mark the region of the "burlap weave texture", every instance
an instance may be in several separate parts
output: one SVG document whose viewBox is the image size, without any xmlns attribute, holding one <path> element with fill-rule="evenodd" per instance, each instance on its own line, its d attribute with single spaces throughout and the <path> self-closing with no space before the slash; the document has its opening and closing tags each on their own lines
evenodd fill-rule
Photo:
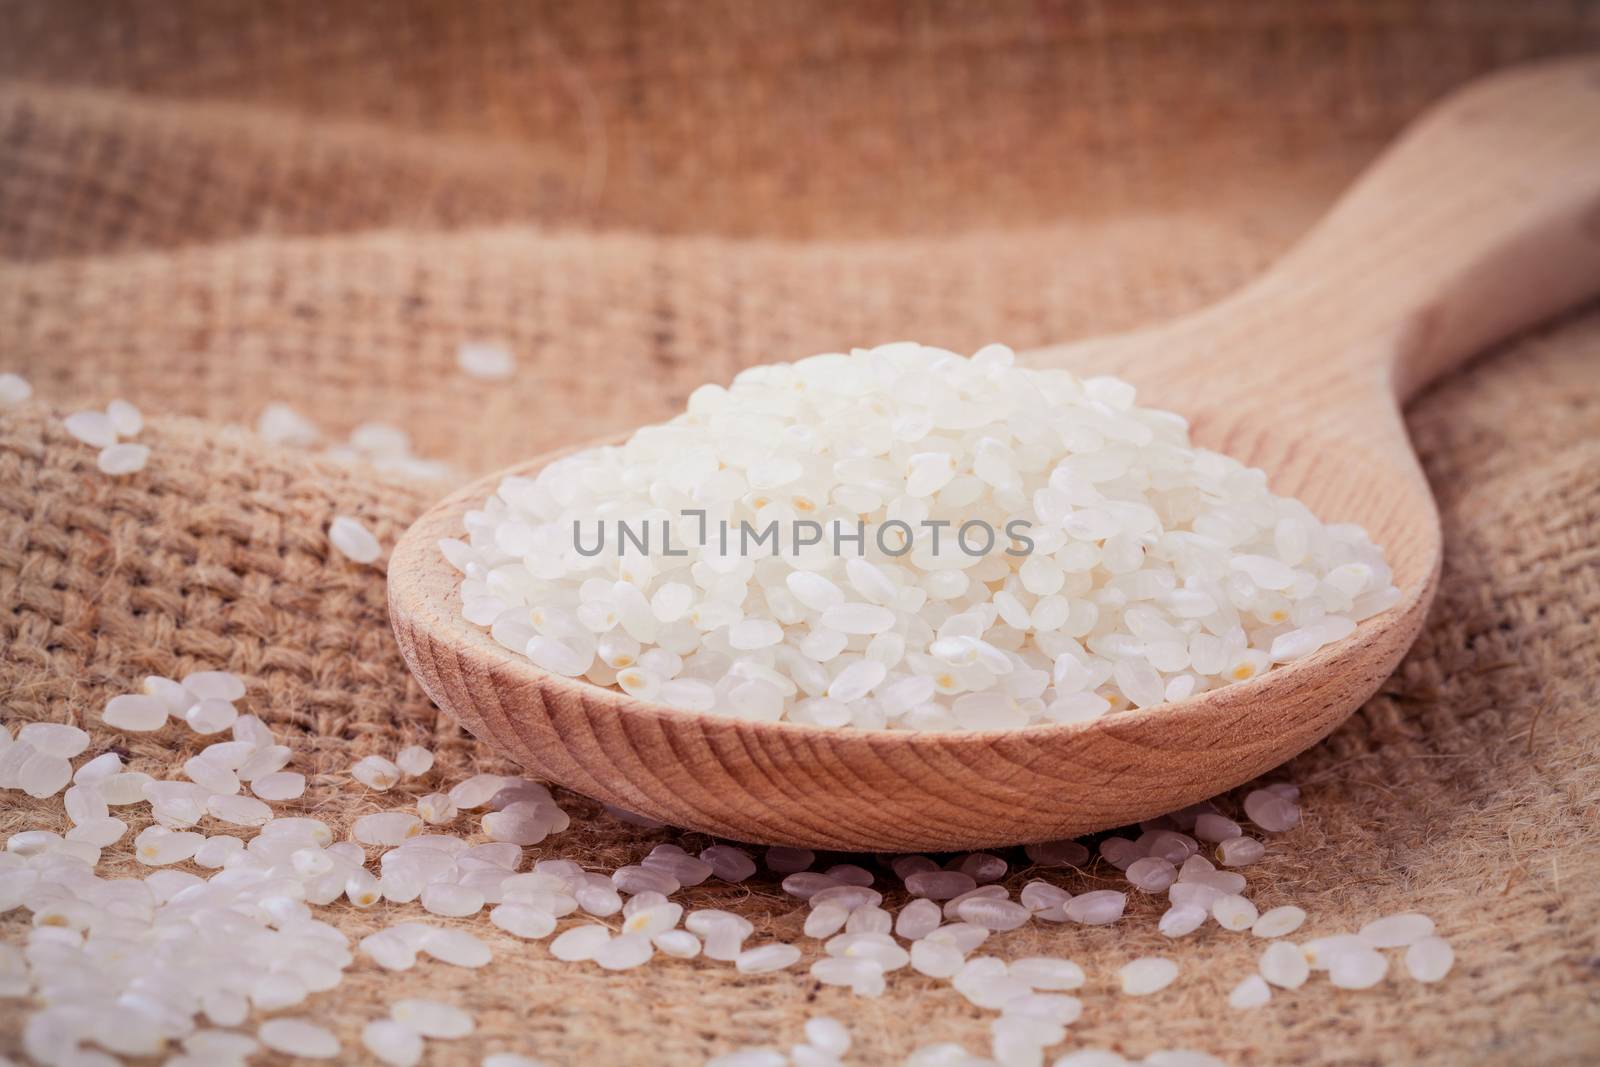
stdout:
<svg viewBox="0 0 1600 1067">
<path fill-rule="evenodd" d="M 966 349 L 995 338 L 1024 346 L 1108 331 L 1206 304 L 1272 261 L 1419 105 L 1476 71 L 1595 40 L 1600 18 L 1589 4 L 1206 4 L 971 8 L 651 5 L 169 5 L 159 15 L 91 4 L 4 4 L 0 71 L 0 367 L 32 380 L 38 400 L 0 418 L 0 696 L 5 721 L 75 721 L 149 772 L 170 776 L 198 739 L 104 731 L 97 711 L 147 674 L 226 666 L 251 680 L 247 705 L 289 738 L 312 782 L 302 809 L 336 826 L 477 770 L 511 770 L 439 717 L 405 673 L 386 626 L 383 573 L 333 556 L 323 534 L 333 513 L 359 514 L 389 544 L 439 490 L 262 443 L 246 427 L 269 399 L 290 402 L 335 437 L 368 418 L 406 425 L 420 453 L 472 473 L 668 414 L 694 386 L 758 361 L 906 336 Z M 1117 928 L 1027 927 L 985 947 L 999 955 L 1068 954 L 1090 971 L 1085 1014 L 1063 1047 L 1201 1047 L 1237 1063 L 1590 1064 L 1600 1057 L 1600 682 L 1600 309 L 1482 358 L 1418 400 L 1408 421 L 1442 508 L 1447 561 L 1431 623 L 1398 673 L 1342 730 L 1282 771 L 1303 786 L 1307 818 L 1248 873 L 1259 905 L 1301 904 L 1313 936 L 1412 906 L 1437 916 L 1460 961 L 1447 982 L 1427 988 L 1395 974 L 1379 992 L 1339 993 L 1318 982 L 1248 1015 L 1226 1009 L 1226 990 L 1253 967 L 1256 943 L 1215 929 L 1173 945 L 1153 933 L 1158 904 L 1137 898 Z M 792 1044 L 808 1014 L 835 1014 L 856 1033 L 850 1063 L 888 1063 L 935 1039 L 986 1048 L 988 1018 L 941 983 L 901 973 L 880 1001 L 857 1000 L 793 971 L 745 978 L 719 963 L 664 961 L 621 975 L 552 961 L 543 946 L 494 937 L 494 964 L 477 973 L 436 966 L 393 977 L 363 962 L 307 1012 L 336 1026 L 354 1063 L 360 1026 L 404 994 L 459 1000 L 479 1016 L 477 1036 L 431 1047 L 427 1063 L 466 1064 L 506 1047 L 561 1063 L 694 1064 L 740 1043 Z M 59 415 L 120 394 L 151 413 L 149 470 L 113 482 L 61 428 Z M 536 850 L 606 871 L 665 839 L 703 848 L 705 838 L 628 827 L 566 793 L 574 829 Z M 744 913 L 764 935 L 797 939 L 805 911 L 765 876 L 741 887 L 700 886 L 683 899 Z M 415 741 L 438 749 L 440 766 L 420 786 L 381 798 L 350 783 L 352 759 Z M 520 358 L 514 381 L 492 388 L 454 370 L 454 346 L 473 337 L 507 342 Z M 1183 977 L 1160 997 L 1134 1001 L 1114 992 L 1116 966 L 1152 951 L 1180 960 Z M 63 821 L 56 804 L 5 795 L 0 833 Z M 415 913 L 414 907 L 328 913 L 353 936 Z M 0 1054 L 16 1054 L 18 1004 L 0 1000 Z M 1100 866 L 1058 878 L 1071 889 L 1120 884 Z M 126 841 L 107 856 L 129 872 Z"/>
</svg>

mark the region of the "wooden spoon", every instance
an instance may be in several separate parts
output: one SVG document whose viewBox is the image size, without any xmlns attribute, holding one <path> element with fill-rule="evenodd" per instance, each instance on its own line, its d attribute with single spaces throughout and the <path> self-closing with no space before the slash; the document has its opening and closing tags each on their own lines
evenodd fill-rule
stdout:
<svg viewBox="0 0 1600 1067">
<path fill-rule="evenodd" d="M 1267 470 L 1273 490 L 1305 500 L 1325 521 L 1358 521 L 1386 550 L 1404 599 L 1341 643 L 1256 677 L 1173 704 L 1113 714 L 1092 723 L 982 732 L 867 731 L 745 721 L 673 710 L 576 680 L 544 673 L 461 618 L 457 582 L 435 542 L 463 533 L 463 513 L 492 494 L 502 474 L 479 481 L 436 505 L 410 528 L 394 551 L 388 572 L 392 623 L 405 659 L 429 696 L 469 730 L 546 780 L 673 825 L 746 841 L 853 850 L 948 850 L 1054 839 L 1127 823 L 1182 807 L 1247 781 L 1316 743 L 1374 693 L 1417 637 L 1440 569 L 1441 533 L 1434 502 L 1405 432 L 1399 405 L 1462 358 L 1600 291 L 1600 61 L 1526 67 L 1476 83 L 1433 109 L 1367 172 L 1317 228 L 1260 280 L 1208 310 L 1148 331 L 1030 353 L 1032 362 L 1124 376 L 1141 386 L 1141 401 L 1189 415 L 1195 441 Z M 553 454 L 503 472 L 530 474 Z"/>
</svg>

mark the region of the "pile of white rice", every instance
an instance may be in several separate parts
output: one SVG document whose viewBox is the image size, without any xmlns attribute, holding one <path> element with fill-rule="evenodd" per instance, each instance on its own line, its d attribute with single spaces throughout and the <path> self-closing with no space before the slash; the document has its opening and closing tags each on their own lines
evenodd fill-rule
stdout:
<svg viewBox="0 0 1600 1067">
<path fill-rule="evenodd" d="M 542 668 L 676 707 L 743 718 L 865 728 L 986 729 L 1088 720 L 1116 710 L 1161 704 L 1244 679 L 1349 636 L 1357 624 L 1399 600 L 1381 552 L 1358 525 L 1323 523 L 1298 501 L 1273 495 L 1262 472 L 1191 444 L 1181 416 L 1136 406 L 1134 389 L 1121 380 L 1018 367 L 1009 348 L 992 344 L 969 358 L 910 342 L 747 369 L 726 389 L 711 384 L 694 391 L 684 415 L 638 431 L 624 445 L 587 450 L 501 484 L 496 494 L 465 518 L 469 538 L 440 545 L 460 571 L 463 615 Z M 821 544 L 806 544 L 803 521 L 821 525 Z"/>
</svg>

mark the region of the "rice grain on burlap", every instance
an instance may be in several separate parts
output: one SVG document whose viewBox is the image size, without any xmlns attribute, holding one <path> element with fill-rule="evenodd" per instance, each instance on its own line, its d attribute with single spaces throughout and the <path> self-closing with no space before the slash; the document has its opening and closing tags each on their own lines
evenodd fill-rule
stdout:
<svg viewBox="0 0 1600 1067">
<path fill-rule="evenodd" d="M 0 692 L 6 721 L 75 721 L 138 768 L 169 777 L 200 740 L 183 732 L 125 736 L 98 726 L 99 708 L 148 674 L 226 666 L 251 680 L 245 704 L 289 739 L 312 786 L 298 809 L 336 826 L 503 763 L 439 717 L 407 676 L 386 627 L 383 573 L 331 554 L 323 531 L 334 513 L 358 514 L 389 544 L 438 491 L 266 445 L 243 428 L 269 399 L 288 401 L 336 435 L 376 417 L 411 429 L 419 453 L 473 472 L 670 413 L 694 385 L 764 359 L 905 336 L 965 349 L 998 337 L 1023 346 L 1100 332 L 1205 304 L 1270 262 L 1416 106 L 1477 69 L 1581 41 L 1596 25 L 1589 5 L 1202 5 L 1150 8 L 1006 8 L 969 19 L 939 8 L 865 6 L 800 26 L 778 8 L 742 5 L 686 23 L 660 8 L 403 7 L 403 18 L 348 5 L 287 19 L 288 4 L 139 20 L 118 4 L 94 11 L 103 32 L 86 34 L 83 4 L 8 8 L 0 138 L 0 365 L 35 382 L 38 400 L 0 418 Z M 1334 992 L 1320 979 L 1248 1015 L 1226 1009 L 1226 991 L 1252 968 L 1259 941 L 1214 929 L 1173 944 L 1152 933 L 1159 903 L 1136 897 L 1123 924 L 1100 929 L 1038 925 L 990 940 L 986 953 L 1071 955 L 1089 970 L 1084 1016 L 1061 1048 L 1108 1044 L 1133 1055 L 1184 1044 L 1242 1063 L 1588 1064 L 1600 1056 L 1600 726 L 1596 726 L 1600 584 L 1600 308 L 1482 360 L 1423 396 L 1408 419 L 1442 507 L 1447 556 L 1437 606 L 1420 643 L 1375 699 L 1282 775 L 1303 784 L 1307 818 L 1248 873 L 1257 903 L 1305 906 L 1310 937 L 1410 906 L 1434 913 L 1459 956 L 1446 983 L 1423 987 L 1397 972 L 1376 992 Z M 988 1018 L 940 983 L 903 971 L 876 1002 L 815 986 L 804 969 L 744 978 L 724 964 L 661 960 L 622 975 L 559 962 L 478 922 L 497 958 L 477 973 L 434 964 L 391 976 L 363 961 L 305 1010 L 338 1029 L 353 1062 L 360 1027 L 399 995 L 440 995 L 476 1012 L 477 1036 L 430 1046 L 429 1063 L 475 1064 L 486 1051 L 518 1048 L 557 1063 L 693 1064 L 742 1042 L 788 1046 L 809 1014 L 832 1013 L 854 1029 L 853 1063 L 889 1063 L 930 1040 L 986 1049 Z M 147 471 L 110 480 L 61 428 L 59 415 L 120 394 L 152 413 Z M 665 839 L 703 848 L 704 837 L 628 827 L 566 793 L 573 829 L 533 851 L 608 871 Z M 765 937 L 798 938 L 805 910 L 767 879 L 686 891 L 686 904 L 736 909 Z M 421 785 L 376 795 L 349 781 L 352 759 L 415 741 L 438 749 L 440 763 Z M 454 345 L 474 336 L 508 341 L 521 362 L 515 381 L 493 388 L 454 371 Z M 1116 966 L 1145 952 L 1180 960 L 1179 982 L 1138 1001 L 1114 992 Z M 62 824 L 59 804 L 9 794 L 0 830 Z M 323 911 L 356 937 L 417 908 Z M 1114 870 L 1045 875 L 1074 889 L 1122 885 Z M 775 152 L 772 139 L 833 150 L 828 169 Z M 15 1054 L 20 1005 L 0 1000 L 0 1053 Z M 588 105 L 517 107 L 551 82 Z M 913 146 L 917 172 L 884 171 L 883 145 Z M 609 168 L 597 187 L 589 132 L 610 130 Z M 106 852 L 110 870 L 137 875 L 127 839 Z"/>
</svg>

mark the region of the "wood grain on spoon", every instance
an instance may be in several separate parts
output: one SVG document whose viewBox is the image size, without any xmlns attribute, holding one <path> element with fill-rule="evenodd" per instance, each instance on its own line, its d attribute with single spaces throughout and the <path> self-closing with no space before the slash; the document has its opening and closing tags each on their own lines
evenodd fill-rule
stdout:
<svg viewBox="0 0 1600 1067">
<path fill-rule="evenodd" d="M 391 619 L 404 656 L 429 697 L 471 731 L 545 779 L 668 823 L 741 840 L 855 850 L 940 850 L 1047 840 L 1128 823 L 1209 797 L 1268 770 L 1323 738 L 1378 688 L 1418 635 L 1440 571 L 1440 532 L 1434 502 L 1405 432 L 1399 406 L 1431 380 L 1477 351 L 1600 292 L 1600 62 L 1588 59 L 1520 69 L 1471 85 L 1425 115 L 1276 267 L 1234 296 L 1209 309 L 1148 331 L 1032 352 L 1028 361 L 1123 376 L 1141 387 L 1141 403 L 1189 415 L 1195 441 L 1266 469 L 1274 492 L 1303 499 L 1323 520 L 1360 522 L 1385 549 L 1405 598 L 1344 641 L 1259 676 L 1173 704 L 1113 714 L 1091 723 L 987 732 L 866 731 L 735 720 L 648 704 L 583 681 L 546 674 L 461 618 L 457 575 L 438 553 L 437 540 L 463 534 L 462 514 L 491 496 L 504 474 L 533 472 L 555 457 L 544 456 L 463 489 L 427 512 L 403 537 L 389 562 Z"/>
</svg>

